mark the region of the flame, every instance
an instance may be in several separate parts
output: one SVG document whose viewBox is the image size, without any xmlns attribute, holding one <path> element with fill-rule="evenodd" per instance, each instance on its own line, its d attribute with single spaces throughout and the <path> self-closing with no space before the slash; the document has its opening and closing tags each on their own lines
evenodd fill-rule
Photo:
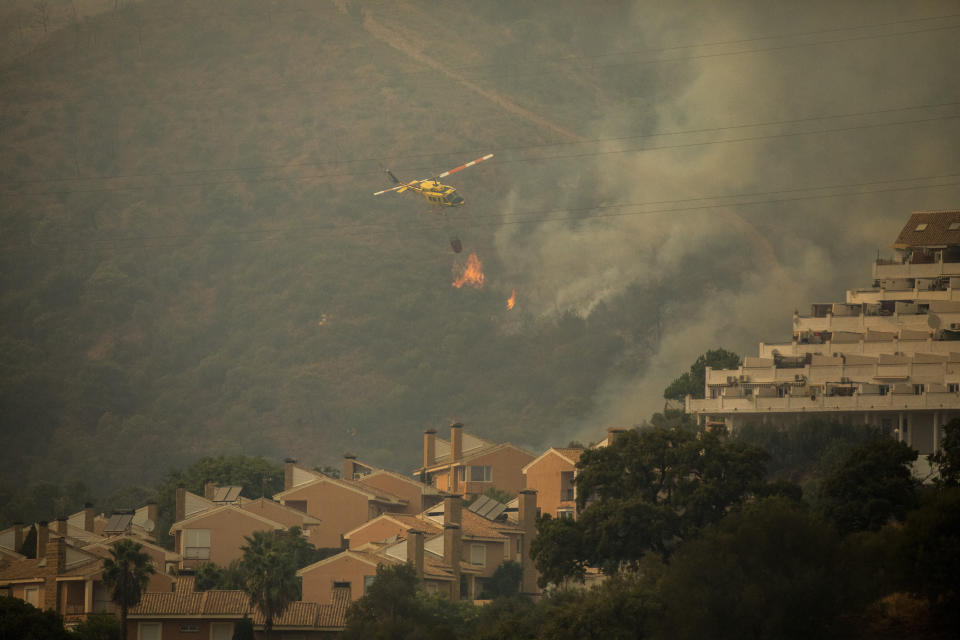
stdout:
<svg viewBox="0 0 960 640">
<path fill-rule="evenodd" d="M 515 307 L 516 297 L 517 292 L 516 289 L 513 289 L 511 294 L 507 301 L 506 306 L 507 304 L 507 310 L 511 310 Z"/>
<path fill-rule="evenodd" d="M 478 289 L 482 288 L 485 280 L 482 262 L 475 253 L 470 253 L 465 266 L 455 262 L 453 270 L 455 279 L 452 284 L 453 287 L 460 288 L 465 285 Z"/>
</svg>

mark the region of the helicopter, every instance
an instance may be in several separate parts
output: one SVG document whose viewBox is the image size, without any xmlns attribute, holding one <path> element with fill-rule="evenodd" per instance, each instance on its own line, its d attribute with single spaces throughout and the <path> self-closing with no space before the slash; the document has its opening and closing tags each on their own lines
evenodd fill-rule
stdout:
<svg viewBox="0 0 960 640">
<path fill-rule="evenodd" d="M 465 204 L 464 198 L 458 194 L 454 187 L 442 184 L 439 180 L 491 158 L 495 155 L 491 153 L 439 174 L 433 178 L 417 179 L 407 182 L 402 182 L 389 169 L 385 170 L 396 186 L 374 193 L 375 196 L 390 192 L 401 193 L 408 190 L 417 192 L 433 205 L 440 207 L 457 207 Z M 451 246 L 455 253 L 459 253 L 462 249 L 462 244 L 458 238 L 454 237 L 450 239 Z"/>
</svg>

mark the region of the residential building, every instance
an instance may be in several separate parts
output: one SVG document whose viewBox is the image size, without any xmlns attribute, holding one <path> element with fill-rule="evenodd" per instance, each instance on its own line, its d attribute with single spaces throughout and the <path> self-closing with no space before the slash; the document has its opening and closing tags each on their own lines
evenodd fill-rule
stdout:
<svg viewBox="0 0 960 640">
<path fill-rule="evenodd" d="M 406 501 L 406 507 L 403 512 L 411 515 L 415 515 L 439 503 L 443 498 L 444 494 L 435 487 L 406 476 L 358 461 L 354 455 L 348 454 L 344 457 L 343 479 L 356 481 L 368 487 L 386 492 L 399 497 Z"/>
<path fill-rule="evenodd" d="M 730 370 L 706 370 L 705 399 L 686 398 L 686 410 L 702 423 L 721 422 L 734 429 L 745 423 L 758 421 L 786 425 L 814 416 L 860 424 L 873 424 L 925 455 L 939 449 L 943 425 L 960 414 L 960 210 L 913 213 L 891 247 L 896 251 L 892 259 L 878 257 L 872 266 L 873 283 L 870 287 L 848 290 L 844 302 L 814 303 L 808 316 L 794 311 L 792 337 L 786 342 L 760 343 L 757 357 L 746 357 L 741 367 Z"/>
<path fill-rule="evenodd" d="M 384 514 L 355 528 L 346 535 L 350 545 L 348 550 L 302 569 L 297 573 L 302 579 L 304 598 L 324 602 L 335 586 L 349 588 L 352 600 L 361 598 L 376 574 L 377 567 L 407 562 L 414 565 L 428 592 L 438 593 L 454 598 L 476 599 L 483 594 L 485 583 L 505 560 L 515 560 L 524 568 L 524 591 L 536 594 L 536 574 L 529 556 L 529 545 L 535 533 L 535 492 L 523 491 L 520 496 L 523 505 L 519 518 L 490 520 L 463 508 L 460 496 L 447 496 L 441 509 L 426 511 L 416 516 L 400 514 Z"/>
<path fill-rule="evenodd" d="M 466 497 L 480 495 L 492 487 L 515 495 L 524 487 L 521 469 L 534 459 L 534 455 L 510 443 L 494 443 L 465 432 L 461 423 L 455 423 L 450 426 L 450 440 L 438 438 L 434 429 L 429 429 L 424 432 L 423 465 L 412 472 L 415 477 L 441 491 Z"/>
<path fill-rule="evenodd" d="M 235 625 L 246 616 L 253 621 L 255 630 L 262 634 L 265 621 L 263 614 L 250 605 L 248 596 L 244 591 L 224 590 L 195 591 L 195 581 L 193 575 L 182 575 L 177 578 L 175 590 L 164 593 L 146 593 L 137 606 L 131 609 L 128 615 L 127 638 L 141 640 L 163 640 L 177 638 L 196 638 L 206 640 L 230 640 L 233 636 Z M 338 637 L 344 628 L 349 598 L 344 590 L 335 590 L 327 603 L 297 601 L 293 603 L 273 625 L 274 632 L 278 637 L 302 640 L 316 640 Z"/>
<path fill-rule="evenodd" d="M 82 548 L 76 547 L 70 539 L 55 531 L 51 532 L 47 522 L 39 522 L 36 526 L 36 558 L 15 559 L 0 569 L 0 594 L 18 598 L 37 607 L 54 611 L 62 615 L 67 625 L 72 626 L 84 620 L 91 613 L 114 612 L 114 606 L 102 581 L 103 559 L 109 556 L 109 548 L 98 543 Z M 165 572 L 163 549 L 144 549 L 150 554 L 156 573 L 150 577 L 147 590 L 170 592 L 172 580 Z M 65 530 L 67 525 L 65 517 L 58 522 L 57 530 Z"/>
<path fill-rule="evenodd" d="M 406 513 L 409 507 L 406 499 L 372 485 L 355 480 L 334 478 L 298 467 L 291 458 L 285 468 L 285 490 L 273 496 L 275 501 L 314 517 L 320 521 L 312 530 L 310 542 L 319 548 L 343 548 L 342 535 L 360 524 L 385 513 Z"/>
<path fill-rule="evenodd" d="M 231 504 L 226 504 L 196 514 L 174 523 L 169 531 L 175 538 L 175 548 L 181 557 L 181 566 L 185 568 L 195 568 L 206 562 L 212 562 L 220 566 L 226 566 L 243 556 L 242 548 L 246 543 L 246 539 L 258 531 L 285 531 L 287 527 L 273 520 Z"/>
<path fill-rule="evenodd" d="M 535 490 L 537 494 L 537 508 L 540 515 L 547 514 L 554 518 L 576 518 L 576 487 L 574 481 L 577 474 L 576 464 L 583 452 L 582 448 L 562 448 L 552 447 L 522 468 L 526 488 Z"/>
</svg>

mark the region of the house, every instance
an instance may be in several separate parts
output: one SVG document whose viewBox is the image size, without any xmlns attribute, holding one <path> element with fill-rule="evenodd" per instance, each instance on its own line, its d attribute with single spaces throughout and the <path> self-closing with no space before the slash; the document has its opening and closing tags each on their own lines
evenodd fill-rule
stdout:
<svg viewBox="0 0 960 640">
<path fill-rule="evenodd" d="M 195 514 L 177 522 L 171 526 L 170 532 L 175 538 L 175 548 L 181 556 L 181 566 L 185 568 L 194 568 L 206 562 L 212 562 L 220 566 L 226 566 L 243 556 L 242 548 L 246 543 L 246 537 L 252 536 L 255 531 L 284 531 L 288 528 L 280 523 L 256 513 L 231 504 L 225 504 Z"/>
<path fill-rule="evenodd" d="M 574 479 L 577 473 L 576 464 L 583 452 L 582 448 L 562 448 L 552 447 L 522 468 L 526 488 L 537 491 L 537 507 L 539 514 L 548 514 L 554 518 L 576 518 L 576 490 Z"/>
<path fill-rule="evenodd" d="M 515 560 L 524 568 L 523 590 L 528 593 L 536 593 L 536 574 L 529 556 L 529 545 L 535 535 L 536 497 L 534 491 L 521 491 L 520 512 L 516 522 L 505 519 L 491 520 L 463 508 L 460 496 L 447 496 L 440 510 L 428 510 L 416 516 L 400 514 L 384 514 L 357 527 L 344 535 L 351 545 L 348 550 L 302 569 L 297 573 L 302 579 L 304 598 L 324 602 L 336 586 L 349 588 L 352 600 L 361 598 L 376 574 L 376 568 L 409 561 L 415 566 L 428 592 L 439 593 L 455 598 L 479 598 L 484 592 L 485 583 L 505 560 Z"/>
<path fill-rule="evenodd" d="M 0 569 L 0 594 L 16 597 L 37 607 L 54 611 L 62 615 L 68 626 L 78 623 L 92 613 L 113 612 L 114 606 L 101 579 L 104 558 L 109 556 L 109 548 L 96 544 L 81 548 L 56 531 L 51 532 L 47 522 L 39 522 L 36 526 L 36 558 L 15 559 Z M 172 580 L 164 571 L 164 564 L 158 564 L 156 558 L 161 556 L 147 550 L 154 562 L 155 573 L 148 582 L 148 591 L 170 591 Z M 67 526 L 66 517 L 58 521 L 57 530 L 64 531 Z"/>
<path fill-rule="evenodd" d="M 224 590 L 195 591 L 195 580 L 191 574 L 178 576 L 174 591 L 163 593 L 145 593 L 139 604 L 128 612 L 127 638 L 141 640 L 164 640 L 170 638 L 194 638 L 206 640 L 230 640 L 233 636 L 235 625 L 246 616 L 253 621 L 255 630 L 262 633 L 265 619 L 261 612 L 251 606 L 247 595 L 244 591 Z M 293 603 L 273 625 L 275 637 L 301 640 L 316 640 L 337 637 L 345 626 L 345 618 L 349 600 L 344 590 L 335 590 L 327 603 L 299 601 Z"/>
<path fill-rule="evenodd" d="M 494 443 L 464 432 L 462 423 L 453 423 L 450 428 L 450 441 L 438 438 L 434 429 L 424 431 L 423 465 L 413 471 L 413 475 L 441 491 L 466 497 L 480 495 L 492 487 L 515 495 L 524 488 L 521 469 L 534 459 L 534 455 L 509 443 Z"/>
<path fill-rule="evenodd" d="M 351 453 L 344 456 L 343 479 L 356 481 L 371 488 L 387 492 L 401 498 L 406 501 L 407 505 L 404 513 L 415 515 L 439 503 L 443 498 L 443 493 L 433 486 L 403 475 L 358 461 Z"/>
<path fill-rule="evenodd" d="M 385 513 L 405 513 L 410 508 L 406 499 L 370 484 L 355 480 L 334 478 L 296 466 L 295 460 L 288 460 L 285 470 L 285 490 L 273 496 L 275 501 L 319 519 L 319 523 L 311 532 L 311 543 L 318 548 L 343 548 L 342 535 L 360 524 Z"/>
</svg>

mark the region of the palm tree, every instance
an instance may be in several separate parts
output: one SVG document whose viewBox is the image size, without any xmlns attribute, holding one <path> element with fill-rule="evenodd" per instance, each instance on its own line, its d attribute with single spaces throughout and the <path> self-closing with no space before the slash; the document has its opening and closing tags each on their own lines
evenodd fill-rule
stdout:
<svg viewBox="0 0 960 640">
<path fill-rule="evenodd" d="M 139 603 L 151 575 L 155 573 L 150 556 L 142 551 L 142 545 L 129 539 L 124 539 L 114 544 L 110 551 L 112 557 L 104 560 L 102 580 L 110 592 L 111 598 L 121 609 L 121 640 L 127 640 L 127 617 L 129 609 Z"/>
<path fill-rule="evenodd" d="M 300 598 L 300 587 L 296 575 L 296 567 L 290 547 L 279 533 L 273 532 L 258 531 L 245 538 L 248 544 L 242 547 L 244 554 L 241 564 L 245 581 L 245 589 L 250 599 L 251 605 L 259 609 L 265 617 L 265 631 L 268 639 L 270 637 L 274 620 L 282 616 L 291 603 Z"/>
</svg>

